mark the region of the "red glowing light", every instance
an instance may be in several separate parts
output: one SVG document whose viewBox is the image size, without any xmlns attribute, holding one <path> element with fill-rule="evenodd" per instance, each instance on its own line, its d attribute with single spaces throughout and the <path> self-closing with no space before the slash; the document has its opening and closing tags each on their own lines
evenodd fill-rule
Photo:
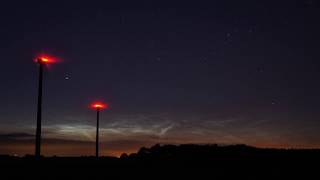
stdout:
<svg viewBox="0 0 320 180">
<path fill-rule="evenodd" d="M 40 64 L 44 64 L 49 65 L 51 64 L 61 62 L 59 61 L 61 60 L 56 57 L 50 56 L 46 54 L 40 53 L 42 54 L 38 54 L 35 59 L 35 63 L 36 62 Z"/>
<path fill-rule="evenodd" d="M 38 57 L 37 60 L 38 63 L 48 64 L 49 63 L 54 63 L 54 59 L 53 58 L 45 57 Z"/>
<path fill-rule="evenodd" d="M 49 62 L 49 59 L 45 58 L 40 58 L 42 62 Z"/>
<path fill-rule="evenodd" d="M 98 103 L 93 103 L 91 106 L 92 108 L 97 109 L 102 109 L 107 108 L 107 105 L 103 103 L 97 102 Z"/>
</svg>

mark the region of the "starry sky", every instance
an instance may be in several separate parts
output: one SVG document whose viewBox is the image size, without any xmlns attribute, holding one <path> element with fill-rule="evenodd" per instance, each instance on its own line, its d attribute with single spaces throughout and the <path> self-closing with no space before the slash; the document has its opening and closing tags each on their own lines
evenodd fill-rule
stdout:
<svg viewBox="0 0 320 180">
<path fill-rule="evenodd" d="M 90 103 L 99 100 L 108 103 L 110 107 L 102 112 L 100 124 L 101 154 L 117 156 L 124 152 L 133 152 L 141 147 L 156 144 L 208 143 L 229 144 L 241 143 L 261 147 L 292 148 L 320 148 L 320 65 L 319 61 L 320 37 L 320 3 L 315 0 L 284 0 L 278 1 L 262 0 L 224 1 L 213 0 L 209 1 L 55 1 L 43 1 L 3 2 L 0 7 L 0 104 L 0 154 L 33 154 L 36 116 L 38 67 L 34 60 L 39 54 L 47 54 L 55 57 L 60 61 L 45 68 L 43 114 L 43 155 L 94 155 L 95 127 L 95 112 L 89 108 Z"/>
</svg>

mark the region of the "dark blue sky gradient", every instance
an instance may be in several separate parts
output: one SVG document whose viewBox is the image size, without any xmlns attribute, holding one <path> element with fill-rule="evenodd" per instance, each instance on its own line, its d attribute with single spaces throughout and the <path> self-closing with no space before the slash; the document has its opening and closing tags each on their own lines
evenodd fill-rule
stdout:
<svg viewBox="0 0 320 180">
<path fill-rule="evenodd" d="M 32 61 L 40 52 L 58 57 L 62 61 L 47 68 L 45 76 L 44 109 L 43 125 L 45 139 L 55 139 L 46 145 L 45 154 L 71 155 L 62 147 L 67 147 L 68 141 L 79 145 L 79 154 L 91 154 L 90 145 L 85 144 L 94 141 L 94 112 L 87 107 L 92 101 L 101 100 L 110 103 L 110 109 L 102 113 L 102 139 L 107 150 L 103 153 L 117 155 L 121 152 L 131 152 L 143 145 L 150 145 L 156 143 L 243 143 L 251 145 L 269 147 L 319 147 L 320 138 L 319 84 L 320 74 L 319 70 L 320 10 L 319 2 L 311 0 L 280 1 L 234 1 L 180 2 L 150 1 L 93 2 L 69 1 L 2 3 L 0 10 L 1 27 L 0 32 L 0 80 L 1 84 L 0 133 L 5 138 L 12 134 L 15 141 L 5 141 L 0 145 L 7 148 L 0 153 L 33 153 L 31 141 L 24 142 L 34 133 L 36 108 L 37 78 L 37 65 Z M 51 148 L 55 143 L 60 145 L 59 152 L 54 152 Z M 27 137 L 17 137 L 15 133 L 27 134 Z"/>
</svg>

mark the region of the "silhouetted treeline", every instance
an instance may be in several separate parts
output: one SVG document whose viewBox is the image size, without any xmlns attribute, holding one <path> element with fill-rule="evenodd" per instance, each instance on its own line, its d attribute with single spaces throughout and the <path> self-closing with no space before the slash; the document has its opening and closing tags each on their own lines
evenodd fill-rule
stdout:
<svg viewBox="0 0 320 180">
<path fill-rule="evenodd" d="M 209 167 L 211 162 L 220 161 L 256 161 L 258 160 L 263 161 L 267 161 L 302 160 L 309 160 L 320 157 L 320 149 L 265 149 L 242 145 L 219 146 L 217 145 L 199 145 L 187 144 L 185 145 L 163 145 L 165 146 L 156 145 L 150 148 L 142 148 L 136 153 L 126 156 L 124 153 L 121 157 L 121 159 L 125 159 L 131 161 L 155 162 L 155 165 L 160 162 L 163 163 L 171 162 L 172 163 L 181 163 L 184 165 L 193 165 L 192 161 L 193 162 L 209 163 L 210 164 L 200 164 Z"/>
<path fill-rule="evenodd" d="M 73 176 L 79 178 L 95 176 L 96 177 L 107 177 L 111 175 L 118 175 L 127 176 L 131 173 L 136 174 L 143 173 L 160 172 L 164 173 L 168 172 L 183 175 L 194 172 L 212 173 L 216 176 L 225 177 L 253 177 L 258 177 L 262 176 L 275 178 L 279 176 L 296 176 L 301 175 L 305 177 L 317 172 L 319 162 L 320 162 L 320 149 L 264 149 L 241 145 L 222 146 L 214 145 L 193 145 L 158 145 L 148 148 L 143 147 L 138 152 L 129 155 L 123 154 L 120 158 L 112 157 L 102 157 L 98 159 L 94 157 L 44 157 L 39 160 L 35 160 L 33 156 L 26 156 L 22 158 L 9 156 L 0 156 L 1 168 L 5 172 L 18 171 L 22 173 L 13 175 L 26 175 L 37 170 L 43 175 L 50 174 L 54 176 L 64 175 Z"/>
</svg>

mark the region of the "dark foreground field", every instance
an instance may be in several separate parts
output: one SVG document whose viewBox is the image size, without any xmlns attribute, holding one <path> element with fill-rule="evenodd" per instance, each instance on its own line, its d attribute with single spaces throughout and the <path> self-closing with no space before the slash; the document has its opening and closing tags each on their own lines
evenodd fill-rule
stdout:
<svg viewBox="0 0 320 180">
<path fill-rule="evenodd" d="M 262 149 L 241 145 L 229 146 L 203 145 L 183 145 L 177 146 L 169 145 L 161 146 L 157 145 L 150 148 L 141 148 L 138 153 L 129 155 L 122 155 L 121 158 L 109 157 L 102 157 L 98 159 L 91 157 L 48 157 L 36 160 L 31 156 L 27 156 L 23 158 L 4 156 L 0 157 L 1 168 L 0 170 L 1 174 L 0 179 L 12 179 L 16 178 L 23 179 L 36 178 L 47 179 L 51 178 L 60 179 L 111 179 L 124 177 L 132 179 L 135 178 L 158 179 L 156 178 L 167 179 L 173 177 L 180 179 L 186 177 L 192 177 L 195 179 L 248 178 L 261 179 L 277 179 L 281 178 L 286 179 L 290 178 L 315 179 L 320 179 L 320 150 L 290 150 L 268 149 Z"/>
</svg>

